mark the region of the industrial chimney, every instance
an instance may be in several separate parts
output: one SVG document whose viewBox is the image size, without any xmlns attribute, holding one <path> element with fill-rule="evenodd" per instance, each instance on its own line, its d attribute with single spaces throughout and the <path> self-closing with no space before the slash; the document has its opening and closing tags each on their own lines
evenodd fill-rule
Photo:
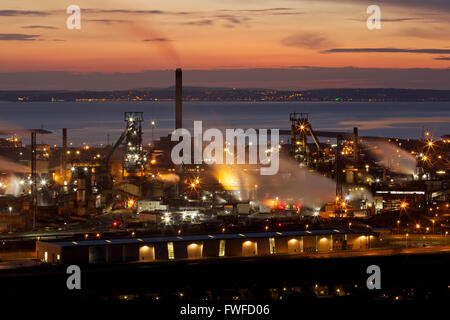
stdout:
<svg viewBox="0 0 450 320">
<path fill-rule="evenodd" d="M 62 141 L 61 164 L 61 173 L 62 180 L 63 182 L 67 181 L 67 158 L 66 154 L 67 150 L 67 128 L 63 128 L 62 131 Z"/>
<path fill-rule="evenodd" d="M 178 128 L 182 128 L 182 72 L 181 68 L 177 68 L 175 73 L 176 81 L 176 86 L 175 90 L 176 98 L 175 96 L 176 102 L 176 115 L 175 113 L 176 119 L 175 128 L 178 129 Z"/>
<path fill-rule="evenodd" d="M 358 128 L 356 127 L 354 127 L 353 132 L 354 150 L 354 162 L 357 163 L 359 162 L 359 139 Z"/>
</svg>

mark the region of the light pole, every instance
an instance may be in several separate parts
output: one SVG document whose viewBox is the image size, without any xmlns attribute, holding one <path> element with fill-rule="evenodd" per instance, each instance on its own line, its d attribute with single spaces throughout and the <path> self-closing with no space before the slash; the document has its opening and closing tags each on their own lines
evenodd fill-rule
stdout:
<svg viewBox="0 0 450 320">
<path fill-rule="evenodd" d="M 430 220 L 432 221 L 432 232 L 434 235 L 435 231 L 435 226 L 434 228 L 435 224 L 435 220 L 434 219 Z"/>
<path fill-rule="evenodd" d="M 154 129 L 156 125 L 156 123 L 153 119 L 151 122 L 152 132 L 152 145 L 154 141 Z"/>
<path fill-rule="evenodd" d="M 9 218 L 10 232 L 12 232 L 12 208 L 10 205 L 8 208 L 9 212 L 10 220 Z"/>
<path fill-rule="evenodd" d="M 397 225 L 399 235 L 400 233 L 400 220 L 397 220 Z"/>
</svg>

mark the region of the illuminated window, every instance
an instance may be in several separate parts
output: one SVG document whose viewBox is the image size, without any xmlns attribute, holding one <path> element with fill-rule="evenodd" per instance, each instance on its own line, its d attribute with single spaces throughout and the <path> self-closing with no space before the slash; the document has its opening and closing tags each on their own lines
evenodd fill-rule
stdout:
<svg viewBox="0 0 450 320">
<path fill-rule="evenodd" d="M 56 259 L 57 257 L 57 261 L 60 261 L 60 254 L 57 254 Z"/>
<path fill-rule="evenodd" d="M 167 243 L 168 249 L 168 258 L 170 259 L 174 259 L 174 253 L 173 242 L 169 242 Z"/>
<path fill-rule="evenodd" d="M 270 254 L 275 254 L 276 252 L 275 242 L 275 238 L 269 238 L 270 252 Z"/>
<path fill-rule="evenodd" d="M 48 252 L 44 252 L 44 261 L 47 262 L 48 262 Z"/>
<path fill-rule="evenodd" d="M 219 247 L 219 256 L 223 257 L 224 255 L 225 257 L 225 244 L 226 240 L 220 240 Z"/>
</svg>

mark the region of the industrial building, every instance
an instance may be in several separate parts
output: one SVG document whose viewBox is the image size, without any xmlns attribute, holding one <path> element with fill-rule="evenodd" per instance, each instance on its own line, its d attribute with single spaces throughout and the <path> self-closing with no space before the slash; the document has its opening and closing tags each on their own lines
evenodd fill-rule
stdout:
<svg viewBox="0 0 450 320">
<path fill-rule="evenodd" d="M 434 141 L 427 132 L 421 139 L 403 139 L 360 135 L 357 127 L 351 132 L 324 131 L 314 129 L 309 113 L 289 113 L 290 128 L 278 130 L 281 138 L 277 147 L 281 160 L 288 159 L 275 181 L 263 180 L 260 173 L 261 164 L 251 163 L 244 165 L 211 165 L 207 162 L 174 164 L 171 158 L 171 151 L 177 142 L 171 140 L 171 134 L 154 139 L 153 132 L 156 123 L 151 120 L 152 136 L 151 143 L 146 144 L 143 136 L 146 124 L 143 112 L 126 111 L 121 136 L 112 144 L 108 136 L 106 145 L 90 146 L 86 143 L 76 147 L 68 138 L 68 129 L 62 128 L 62 143 L 51 145 L 37 142 L 37 136 L 52 133 L 42 129 L 28 129 L 24 132 L 31 135 L 31 144 L 26 146 L 9 130 L 3 133 L 11 136 L 0 141 L 0 154 L 8 158 L 16 172 L 0 174 L 0 231 L 7 232 L 23 231 L 72 230 L 79 236 L 94 230 L 102 233 L 126 229 L 151 234 L 165 233 L 175 226 L 184 233 L 209 232 L 202 228 L 209 224 L 217 225 L 217 229 L 237 225 L 246 228 L 251 224 L 267 224 L 263 220 L 289 219 L 296 229 L 302 229 L 309 222 L 313 228 L 339 228 L 351 224 L 353 219 L 368 226 L 370 219 L 377 215 L 416 210 L 433 217 L 427 222 L 416 221 L 399 223 L 409 230 L 412 225 L 425 225 L 439 232 L 445 232 L 448 225 L 443 215 L 449 212 L 450 189 L 448 188 L 450 140 L 446 137 Z M 174 103 L 174 128 L 183 128 L 183 102 L 182 69 L 176 69 L 175 74 Z M 312 194 L 295 188 L 304 183 L 311 172 L 313 181 L 319 181 L 323 176 L 330 188 L 322 194 L 321 186 Z M 411 160 L 412 168 L 408 173 L 396 170 L 403 158 Z M 223 157 L 236 156 L 240 151 L 233 145 L 223 147 Z M 399 217 L 392 217 L 381 223 L 385 227 L 398 228 Z M 243 150 L 245 157 L 250 156 L 250 140 Z"/>
<path fill-rule="evenodd" d="M 284 254 L 323 253 L 332 251 L 351 250 L 365 250 L 375 245 L 377 241 L 377 234 L 352 230 L 333 229 L 329 230 L 310 230 L 274 232 L 242 233 L 232 234 L 228 233 L 216 234 L 167 236 L 157 237 L 109 239 L 80 240 L 68 241 L 37 241 L 36 245 L 37 257 L 43 261 L 54 264 L 83 264 L 162 261 L 167 260 L 230 257 L 263 256 L 277 254 Z"/>
</svg>

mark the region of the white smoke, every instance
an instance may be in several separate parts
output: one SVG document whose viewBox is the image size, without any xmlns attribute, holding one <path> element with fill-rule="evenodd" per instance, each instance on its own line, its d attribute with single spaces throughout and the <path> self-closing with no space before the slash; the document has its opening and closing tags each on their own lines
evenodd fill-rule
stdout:
<svg viewBox="0 0 450 320">
<path fill-rule="evenodd" d="M 416 166 L 417 162 L 416 158 L 408 152 L 396 145 L 395 144 L 383 141 L 367 140 L 363 140 L 361 143 L 367 147 L 371 153 L 379 163 L 381 165 L 387 168 L 393 172 L 403 174 L 408 174 L 412 175 L 415 171 Z"/>
<path fill-rule="evenodd" d="M 326 203 L 334 200 L 336 187 L 334 181 L 317 173 L 311 172 L 307 169 L 299 167 L 298 163 L 294 159 L 281 157 L 280 160 L 280 168 L 277 174 L 270 176 L 262 176 L 258 172 L 250 174 L 249 171 L 244 171 L 244 168 L 227 166 L 221 166 L 215 169 L 219 180 L 228 175 L 228 180 L 220 182 L 227 188 L 226 184 L 232 184 L 231 189 L 238 190 L 242 196 L 247 195 L 250 189 L 257 193 L 257 200 L 263 201 L 265 199 L 278 197 L 280 200 L 298 203 L 310 207 L 320 207 Z"/>
<path fill-rule="evenodd" d="M 180 179 L 178 175 L 176 174 L 158 174 L 156 178 L 157 179 L 163 182 L 171 183 L 173 184 L 177 183 Z"/>
<path fill-rule="evenodd" d="M 17 197 L 18 196 L 22 193 L 21 192 L 20 179 L 14 176 L 11 176 L 9 179 L 5 192 L 5 194 L 13 195 Z"/>
<path fill-rule="evenodd" d="M 30 171 L 30 169 L 28 167 L 18 163 L 12 161 L 6 158 L 0 156 L 0 172 L 12 172 L 25 173 Z"/>
</svg>

